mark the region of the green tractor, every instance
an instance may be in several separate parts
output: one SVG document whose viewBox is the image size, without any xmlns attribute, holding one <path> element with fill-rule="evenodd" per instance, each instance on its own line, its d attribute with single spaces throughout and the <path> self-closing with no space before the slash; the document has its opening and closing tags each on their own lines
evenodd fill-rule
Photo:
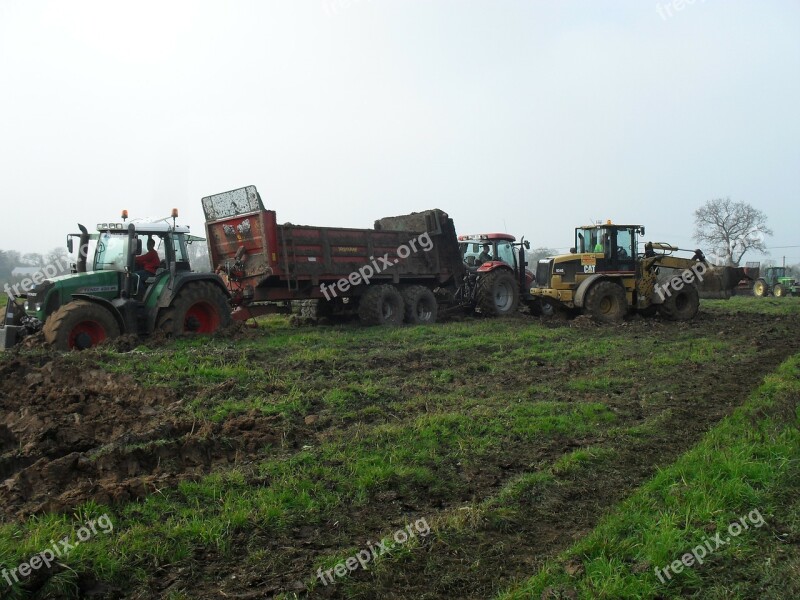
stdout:
<svg viewBox="0 0 800 600">
<path fill-rule="evenodd" d="M 177 211 L 173 210 L 172 221 L 98 224 L 96 234 L 79 225 L 81 234 L 70 234 L 67 239 L 67 249 L 73 253 L 73 238 L 79 238 L 77 260 L 70 274 L 38 280 L 29 292 L 9 297 L 4 326 L 0 328 L 0 349 L 10 348 L 27 336 L 42 331 L 46 342 L 58 350 L 83 350 L 123 334 L 145 335 L 160 331 L 167 335 L 190 333 L 211 333 L 231 323 L 229 292 L 217 274 L 192 272 L 188 256 L 188 244 L 205 239 L 191 235 L 187 226 L 176 226 Z M 149 269 L 142 268 L 143 248 L 146 237 L 150 261 Z M 89 250 L 93 246 L 93 257 L 90 263 Z M 121 218 L 128 218 L 126 210 Z"/>
<path fill-rule="evenodd" d="M 771 294 L 777 297 L 783 297 L 789 295 L 795 296 L 800 295 L 800 283 L 794 278 L 788 275 L 786 267 L 767 267 L 764 271 L 763 275 L 756 280 L 753 286 L 753 294 L 758 297 L 764 297 Z"/>
</svg>

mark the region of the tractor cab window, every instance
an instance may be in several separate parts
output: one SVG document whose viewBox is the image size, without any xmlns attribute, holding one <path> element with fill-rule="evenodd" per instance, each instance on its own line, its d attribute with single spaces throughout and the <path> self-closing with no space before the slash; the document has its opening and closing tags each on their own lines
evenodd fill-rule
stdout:
<svg viewBox="0 0 800 600">
<path fill-rule="evenodd" d="M 576 242 L 575 247 L 577 253 L 581 253 L 594 252 L 602 234 L 597 228 L 584 228 L 576 230 Z"/>
<path fill-rule="evenodd" d="M 127 264 L 126 258 L 128 246 L 128 235 L 103 233 L 99 237 L 96 247 L 95 264 L 95 270 L 103 270 L 124 271 Z"/>
<path fill-rule="evenodd" d="M 629 229 L 621 229 L 617 231 L 616 248 L 616 257 L 620 260 L 629 260 L 635 256 L 635 245 L 634 247 L 635 238 L 633 230 Z"/>
<path fill-rule="evenodd" d="M 481 263 L 478 258 L 482 251 L 482 243 L 470 242 L 468 243 L 462 243 L 461 246 L 462 257 L 465 263 L 470 266 L 479 266 Z"/>
<path fill-rule="evenodd" d="M 173 248 L 175 255 L 176 266 L 178 270 L 190 270 L 188 255 L 186 245 L 186 240 L 184 234 L 180 233 L 171 233 L 171 239 Z"/>
<path fill-rule="evenodd" d="M 508 241 L 499 241 L 496 246 L 495 260 L 503 261 L 513 267 L 515 264 L 515 253 L 512 244 Z"/>
</svg>

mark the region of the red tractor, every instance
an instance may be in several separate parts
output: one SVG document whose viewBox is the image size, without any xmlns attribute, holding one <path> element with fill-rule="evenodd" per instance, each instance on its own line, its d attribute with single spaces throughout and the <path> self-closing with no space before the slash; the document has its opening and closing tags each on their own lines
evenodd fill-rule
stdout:
<svg viewBox="0 0 800 600">
<path fill-rule="evenodd" d="M 527 305 L 530 298 L 530 290 L 534 277 L 533 272 L 526 268 L 525 250 L 530 248 L 530 243 L 523 239 L 518 243 L 513 235 L 502 233 L 475 234 L 458 236 L 460 250 L 468 271 L 463 292 L 463 299 L 466 303 L 474 305 L 485 316 L 500 316 L 515 313 L 521 299 Z"/>
</svg>

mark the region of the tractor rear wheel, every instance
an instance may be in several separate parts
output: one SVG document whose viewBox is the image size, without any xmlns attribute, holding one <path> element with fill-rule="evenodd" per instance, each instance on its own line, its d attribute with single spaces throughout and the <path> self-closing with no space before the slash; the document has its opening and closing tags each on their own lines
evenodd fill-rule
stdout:
<svg viewBox="0 0 800 600">
<path fill-rule="evenodd" d="M 659 306 L 659 313 L 666 319 L 674 321 L 683 321 L 692 320 L 698 311 L 700 302 L 697 288 L 693 285 L 685 285 L 681 290 L 675 291 Z"/>
<path fill-rule="evenodd" d="M 514 313 L 517 309 L 519 298 L 518 283 L 512 274 L 505 270 L 496 270 L 480 277 L 476 293 L 477 297 L 477 305 L 483 315 L 488 316 L 505 316 Z"/>
<path fill-rule="evenodd" d="M 75 300 L 60 307 L 48 317 L 43 328 L 45 340 L 54 348 L 61 351 L 80 350 L 88 349 L 108 339 L 114 338 L 120 335 L 120 329 L 116 320 L 109 310 L 98 304 L 83 300 Z"/>
<path fill-rule="evenodd" d="M 768 291 L 768 287 L 764 279 L 758 279 L 753 286 L 753 295 L 759 297 L 763 297 L 767 295 Z"/>
<path fill-rule="evenodd" d="M 773 295 L 776 297 L 782 297 L 786 296 L 786 289 L 783 285 L 779 283 L 774 286 L 773 291 Z"/>
<path fill-rule="evenodd" d="M 361 322 L 366 325 L 401 325 L 404 315 L 404 306 L 403 299 L 400 293 L 394 286 L 386 284 L 370 286 L 366 293 L 360 299 L 358 312 Z"/>
<path fill-rule="evenodd" d="M 438 312 L 438 304 L 435 296 L 429 288 L 419 285 L 413 285 L 401 290 L 405 308 L 405 322 L 411 324 L 430 324 L 435 323 Z"/>
<path fill-rule="evenodd" d="M 584 304 L 584 310 L 596 320 L 607 323 L 616 323 L 621 321 L 624 317 L 628 310 L 628 305 L 625 291 L 622 286 L 610 281 L 600 281 L 592 286 L 588 292 Z"/>
<path fill-rule="evenodd" d="M 162 311 L 157 322 L 156 329 L 170 335 L 177 335 L 201 333 L 212 333 L 231 324 L 231 310 L 225 295 L 217 286 L 210 282 L 202 281 L 188 283 L 181 289 L 173 300 L 170 306 Z"/>
</svg>

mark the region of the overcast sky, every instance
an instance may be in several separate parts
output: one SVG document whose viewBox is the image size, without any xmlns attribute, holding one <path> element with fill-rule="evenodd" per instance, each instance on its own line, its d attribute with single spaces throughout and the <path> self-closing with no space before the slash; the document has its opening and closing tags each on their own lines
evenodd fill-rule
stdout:
<svg viewBox="0 0 800 600">
<path fill-rule="evenodd" d="M 645 224 L 649 239 L 692 247 L 693 211 L 708 199 L 729 196 L 764 210 L 775 233 L 768 246 L 800 246 L 800 3 L 796 0 L 564 0 L 293 0 L 154 2 L 0 0 L 0 248 L 42 252 L 60 245 L 77 224 L 116 219 L 122 207 L 135 216 L 166 217 L 174 205 L 197 234 L 204 229 L 200 198 L 253 183 L 280 222 L 370 228 L 376 218 L 436 207 L 451 213 L 460 232 L 505 231 L 530 239 L 534 246 L 569 247 L 574 227 L 600 218 Z M 800 263 L 800 247 L 771 251 L 774 258 Z"/>
</svg>

